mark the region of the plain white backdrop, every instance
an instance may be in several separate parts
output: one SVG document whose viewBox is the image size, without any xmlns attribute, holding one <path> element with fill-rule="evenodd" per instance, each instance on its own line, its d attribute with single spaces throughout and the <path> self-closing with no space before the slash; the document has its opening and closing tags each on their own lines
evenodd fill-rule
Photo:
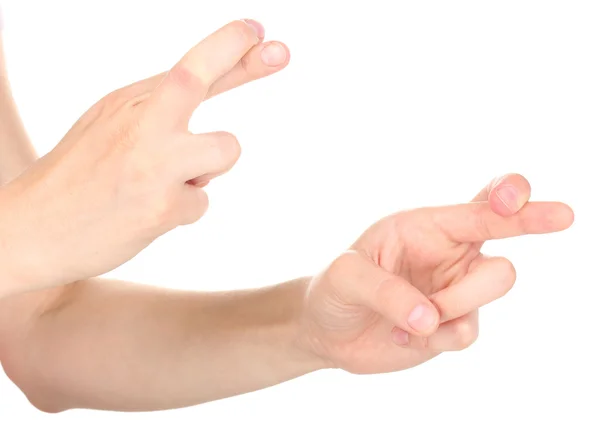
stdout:
<svg viewBox="0 0 600 431">
<path fill-rule="evenodd" d="M 268 39 L 284 40 L 293 54 L 289 67 L 279 74 L 214 99 L 200 107 L 191 124 L 194 131 L 227 130 L 237 134 L 244 152 L 236 168 L 207 187 L 212 206 L 200 223 L 170 233 L 109 276 L 174 288 L 220 290 L 261 286 L 317 272 L 347 247 L 364 228 L 394 210 L 467 201 L 496 175 L 519 171 L 531 181 L 534 200 L 563 200 L 574 208 L 577 220 L 570 230 L 554 235 L 520 238 L 487 244 L 485 253 L 510 257 L 519 272 L 516 286 L 506 297 L 482 309 L 480 339 L 466 351 L 444 355 L 420 367 L 395 374 L 358 377 L 339 371 L 319 372 L 267 390 L 191 408 L 166 412 L 131 414 L 79 411 L 50 415 L 36 411 L 4 375 L 0 375 L 0 430 L 93 430 L 159 429 L 251 430 L 432 430 L 559 429 L 600 430 L 597 412 L 600 381 L 598 247 L 598 147 L 600 140 L 600 2 L 596 1 L 401 1 L 381 0 L 338 2 L 277 0 L 63 1 L 4 0 L 6 52 L 14 93 L 29 133 L 40 153 L 48 152 L 87 108 L 111 90 L 167 69 L 192 45 L 231 19 L 254 18 L 264 23 Z"/>
</svg>

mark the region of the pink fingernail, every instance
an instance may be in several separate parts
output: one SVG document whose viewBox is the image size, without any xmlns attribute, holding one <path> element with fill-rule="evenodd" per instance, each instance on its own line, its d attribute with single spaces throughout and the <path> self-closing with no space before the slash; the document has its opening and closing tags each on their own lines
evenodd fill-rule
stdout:
<svg viewBox="0 0 600 431">
<path fill-rule="evenodd" d="M 504 185 L 497 188 L 495 192 L 498 198 L 509 210 L 514 211 L 518 210 L 518 201 L 517 203 L 518 195 L 518 191 L 514 186 L 510 185 Z"/>
<path fill-rule="evenodd" d="M 278 66 L 285 62 L 287 58 L 287 53 L 285 49 L 281 44 L 277 43 L 270 43 L 264 47 L 261 53 L 261 58 L 264 64 L 268 66 L 273 67 Z"/>
<path fill-rule="evenodd" d="M 410 326 L 414 329 L 419 332 L 426 332 L 433 327 L 437 319 L 436 314 L 432 309 L 422 304 L 415 307 L 412 311 L 408 317 L 408 322 Z"/>
<path fill-rule="evenodd" d="M 260 39 L 264 38 L 265 34 L 265 31 L 263 25 L 258 22 L 254 20 L 250 19 L 243 19 L 242 21 L 244 22 L 252 28 L 255 32 L 258 38 Z"/>
<path fill-rule="evenodd" d="M 409 334 L 405 331 L 396 327 L 392 330 L 392 339 L 394 343 L 400 346 L 405 346 L 409 344 Z"/>
</svg>

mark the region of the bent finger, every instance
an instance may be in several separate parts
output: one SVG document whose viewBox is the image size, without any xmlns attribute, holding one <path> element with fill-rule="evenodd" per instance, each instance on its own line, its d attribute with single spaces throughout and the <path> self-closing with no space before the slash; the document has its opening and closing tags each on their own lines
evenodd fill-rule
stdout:
<svg viewBox="0 0 600 431">
<path fill-rule="evenodd" d="M 508 259 L 500 257 L 481 257 L 469 270 L 465 277 L 456 283 L 431 295 L 430 299 L 438 308 L 441 314 L 441 322 L 446 322 L 460 317 L 474 311 L 487 304 L 505 295 L 514 285 L 516 278 L 516 272 L 513 265 Z"/>
<path fill-rule="evenodd" d="M 414 335 L 426 336 L 434 332 L 439 322 L 439 314 L 435 307 L 426 297 L 423 293 L 405 279 L 387 272 L 365 256 L 358 252 L 347 252 L 338 258 L 327 273 L 330 282 L 341 290 L 351 303 L 364 306 L 372 310 L 391 322 L 396 326 Z"/>
<path fill-rule="evenodd" d="M 214 132 L 210 133 L 189 136 L 179 147 L 175 148 L 174 162 L 170 165 L 177 171 L 177 174 L 183 182 L 189 182 L 193 185 L 199 185 L 204 182 L 223 174 L 232 168 L 239 158 L 241 151 L 240 145 L 235 136 L 227 132 Z"/>
<path fill-rule="evenodd" d="M 461 317 L 441 324 L 436 332 L 432 336 L 428 337 L 426 345 L 428 349 L 435 352 L 454 351 L 464 350 L 470 346 L 477 340 L 479 333 L 478 310 L 475 310 Z"/>
</svg>

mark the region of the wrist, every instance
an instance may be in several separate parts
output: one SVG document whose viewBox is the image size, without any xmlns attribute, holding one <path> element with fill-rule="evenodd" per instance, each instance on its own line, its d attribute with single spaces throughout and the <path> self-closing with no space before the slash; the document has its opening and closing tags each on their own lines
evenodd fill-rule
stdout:
<svg viewBox="0 0 600 431">
<path fill-rule="evenodd" d="M 261 337 L 271 350 L 275 346 L 279 358 L 276 362 L 278 368 L 290 378 L 303 375 L 326 368 L 330 368 L 327 362 L 313 347 L 313 342 L 308 331 L 305 309 L 305 298 L 311 278 L 306 277 L 258 290 L 253 297 L 254 301 L 247 299 L 239 302 L 246 310 L 253 309 L 257 311 L 256 317 L 252 319 L 256 324 L 260 315 L 260 325 L 263 329 Z"/>
<path fill-rule="evenodd" d="M 297 280 L 299 292 L 298 293 L 298 310 L 295 321 L 296 331 L 293 341 L 294 349 L 298 352 L 298 356 L 304 358 L 307 367 L 310 368 L 310 372 L 326 369 L 335 368 L 334 364 L 321 352 L 325 351 L 320 347 L 320 340 L 312 334 L 311 328 L 310 315 L 306 311 L 306 295 L 313 277 L 307 277 L 302 279 Z"/>
</svg>

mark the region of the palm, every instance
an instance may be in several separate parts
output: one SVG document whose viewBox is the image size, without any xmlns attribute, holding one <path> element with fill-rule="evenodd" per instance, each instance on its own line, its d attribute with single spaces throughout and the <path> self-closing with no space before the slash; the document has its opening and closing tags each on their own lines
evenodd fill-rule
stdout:
<svg viewBox="0 0 600 431">
<path fill-rule="evenodd" d="M 479 218 L 465 219 L 463 214 L 455 214 L 455 226 L 448 209 L 428 208 L 400 213 L 386 218 L 373 225 L 357 240 L 352 249 L 368 258 L 389 273 L 402 277 L 429 297 L 469 277 L 485 259 L 479 252 L 484 239 L 508 236 L 524 233 L 542 233 L 565 229 L 570 223 L 563 204 L 533 204 L 529 211 L 524 211 L 524 220 L 512 221 L 514 226 L 526 226 L 527 232 L 499 232 L 495 232 L 483 223 L 475 222 Z M 412 340 L 410 348 L 401 348 L 392 341 L 391 332 L 394 326 L 389 320 L 369 307 L 346 300 L 344 292 L 330 284 L 315 281 L 308 295 L 309 307 L 313 312 L 313 332 L 317 333 L 321 349 L 334 365 L 356 373 L 388 372 L 412 367 L 430 359 L 440 353 L 437 349 L 429 348 L 427 339 L 416 338 Z M 442 324 L 432 340 L 440 331 L 448 333 L 450 322 Z M 548 216 L 548 211 L 562 216 L 553 218 Z M 464 238 L 468 226 L 470 238 Z M 476 318 L 476 310 L 469 316 Z M 491 278 L 497 274 L 486 274 Z M 505 264 L 501 270 L 508 268 Z"/>
<path fill-rule="evenodd" d="M 456 242 L 435 223 L 432 209 L 421 209 L 413 211 L 401 213 L 380 221 L 367 230 L 355 244 L 356 249 L 362 250 L 374 260 L 376 264 L 389 272 L 403 277 L 428 296 L 447 287 L 464 276 L 468 271 L 471 264 L 480 256 L 481 243 L 470 243 Z"/>
</svg>

